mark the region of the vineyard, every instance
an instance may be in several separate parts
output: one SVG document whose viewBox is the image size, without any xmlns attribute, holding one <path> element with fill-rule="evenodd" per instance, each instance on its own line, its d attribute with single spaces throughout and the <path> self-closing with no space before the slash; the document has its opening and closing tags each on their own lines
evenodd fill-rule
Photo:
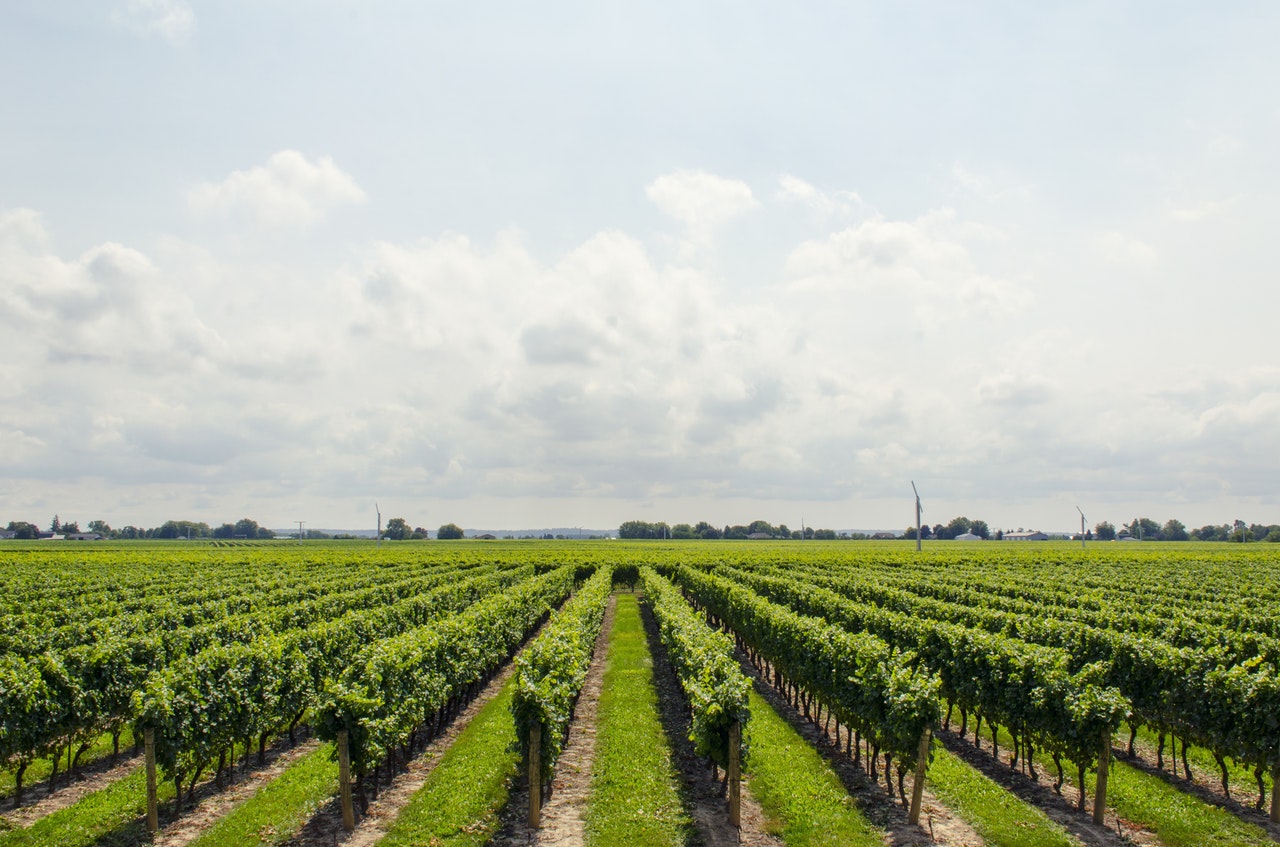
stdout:
<svg viewBox="0 0 1280 847">
<path fill-rule="evenodd" d="M 219 547 L 184 543 L 4 544 L 0 549 L 0 845 L 252 844 L 652 844 L 1247 845 L 1280 841 L 1280 554 L 1275 545 L 984 545 L 801 542 L 603 542 L 261 543 Z"/>
</svg>

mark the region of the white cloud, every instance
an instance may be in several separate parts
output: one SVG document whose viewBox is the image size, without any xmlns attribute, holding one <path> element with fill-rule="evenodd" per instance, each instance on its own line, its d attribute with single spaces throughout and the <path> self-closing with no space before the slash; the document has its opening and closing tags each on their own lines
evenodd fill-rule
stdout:
<svg viewBox="0 0 1280 847">
<path fill-rule="evenodd" d="M 877 216 L 830 235 L 826 239 L 803 242 L 790 253 L 784 270 L 790 295 L 802 298 L 820 297 L 829 311 L 896 314 L 911 313 L 925 328 L 934 328 L 946 322 L 978 314 L 1010 314 L 1025 310 L 1032 298 L 1022 286 L 979 271 L 965 243 L 965 238 L 990 238 L 991 232 L 985 227 L 971 228 L 955 223 L 953 211 L 940 210 L 911 221 L 896 221 Z"/>
<path fill-rule="evenodd" d="M 1175 221 L 1193 223 L 1220 217 L 1239 201 L 1239 196 L 1223 201 L 1212 200 L 1194 204 L 1180 205 L 1169 205 L 1167 209 L 1169 218 Z"/>
<path fill-rule="evenodd" d="M 799 203 L 809 207 L 819 219 L 839 215 L 850 215 L 856 208 L 865 206 L 861 197 L 855 192 L 846 191 L 832 192 L 820 189 L 806 181 L 789 174 L 783 174 L 779 179 L 779 188 L 775 196 L 779 201 Z"/>
<path fill-rule="evenodd" d="M 1159 254 L 1153 246 L 1141 240 L 1114 230 L 1098 234 L 1095 238 L 1096 245 L 1105 258 L 1115 263 L 1143 269 L 1151 267 L 1156 263 Z"/>
<path fill-rule="evenodd" d="M 731 220 L 759 207 L 749 186 L 740 181 L 729 179 L 698 170 L 682 170 L 656 178 L 646 189 L 646 195 L 659 209 L 685 226 L 692 241 L 698 245 L 705 245 L 717 229 Z"/>
<path fill-rule="evenodd" d="M 285 150 L 273 154 L 265 165 L 233 172 L 220 182 L 203 184 L 189 191 L 188 204 L 194 212 L 204 215 L 243 215 L 259 225 L 271 229 L 304 229 L 313 225 L 335 209 L 344 205 L 363 203 L 366 195 L 352 177 L 337 167 L 330 157 L 323 156 L 311 161 L 297 151 Z"/>
<path fill-rule="evenodd" d="M 189 4 L 183 0 L 130 0 L 124 8 L 113 11 L 112 19 L 115 24 L 125 27 L 142 36 L 158 36 L 176 45 L 186 41 L 195 27 L 195 14 Z"/>
<path fill-rule="evenodd" d="M 956 163 L 951 170 L 952 179 L 958 189 L 986 201 L 1001 202 L 1010 200 L 1023 201 L 1029 200 L 1034 194 L 1036 187 L 1031 184 L 1006 185 L 1001 178 L 975 172 Z"/>
</svg>

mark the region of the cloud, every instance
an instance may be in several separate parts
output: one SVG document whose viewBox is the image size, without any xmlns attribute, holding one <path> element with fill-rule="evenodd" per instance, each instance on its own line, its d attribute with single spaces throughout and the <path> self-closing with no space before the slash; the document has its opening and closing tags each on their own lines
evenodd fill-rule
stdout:
<svg viewBox="0 0 1280 847">
<path fill-rule="evenodd" d="M 1112 262 L 1137 268 L 1148 268 L 1153 266 L 1158 258 L 1158 252 L 1154 247 L 1141 240 L 1114 230 L 1099 234 L 1095 238 L 1095 242 L 1100 252 Z"/>
<path fill-rule="evenodd" d="M 1019 375 L 1008 373 L 1003 373 L 982 379 L 975 388 L 976 395 L 982 403 L 1017 409 L 1041 405 L 1053 396 L 1053 387 L 1047 379 L 1037 375 Z"/>
<path fill-rule="evenodd" d="M 112 20 L 116 25 L 124 27 L 144 37 L 158 36 L 175 45 L 184 43 L 189 37 L 195 26 L 195 15 L 189 4 L 183 0 L 130 0 L 124 8 L 113 11 Z"/>
<path fill-rule="evenodd" d="M 1220 217 L 1239 201 L 1240 197 L 1234 197 L 1224 201 L 1205 201 L 1197 204 L 1183 205 L 1176 206 L 1171 204 L 1166 208 L 1170 220 L 1193 223 Z"/>
<path fill-rule="evenodd" d="M 1028 200 L 1035 194 L 1036 186 L 1032 184 L 1010 185 L 1001 185 L 1001 178 L 978 173 L 956 163 L 952 168 L 951 177 L 957 189 L 980 199 L 991 202 L 1001 202 L 1009 200 L 1022 201 Z"/>
<path fill-rule="evenodd" d="M 746 183 L 695 170 L 682 170 L 656 178 L 646 189 L 646 195 L 659 209 L 685 226 L 692 242 L 697 245 L 706 245 L 717 230 L 731 220 L 760 207 Z"/>
<path fill-rule="evenodd" d="M 284 150 L 272 155 L 265 165 L 233 172 L 220 182 L 200 184 L 188 193 L 188 205 L 198 215 L 243 216 L 260 226 L 270 229 L 307 229 L 338 207 L 365 202 L 365 194 L 352 177 L 337 167 L 330 157 L 319 157 L 313 162 L 297 151 Z"/>
<path fill-rule="evenodd" d="M 849 215 L 857 208 L 865 205 L 861 197 L 855 192 L 844 191 L 838 192 L 831 192 L 820 189 L 805 181 L 789 174 L 783 174 L 779 179 L 779 188 L 774 197 L 779 201 L 797 203 L 807 206 L 819 219 L 840 215 Z"/>
<path fill-rule="evenodd" d="M 1030 293 L 1019 285 L 980 271 L 966 245 L 966 240 L 991 237 L 987 228 L 970 228 L 956 222 L 954 212 L 939 209 L 912 221 L 894 221 L 879 215 L 821 239 L 800 243 L 787 258 L 784 273 L 788 298 L 822 298 L 827 311 L 893 314 L 912 313 L 922 327 L 931 328 L 972 315 L 1000 315 L 1021 312 L 1031 303 Z"/>
</svg>

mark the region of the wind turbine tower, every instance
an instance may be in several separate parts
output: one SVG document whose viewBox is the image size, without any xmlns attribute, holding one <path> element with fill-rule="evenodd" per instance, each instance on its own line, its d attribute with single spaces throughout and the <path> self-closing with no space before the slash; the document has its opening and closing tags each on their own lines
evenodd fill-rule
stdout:
<svg viewBox="0 0 1280 847">
<path fill-rule="evenodd" d="M 1086 526 L 1086 519 L 1084 514 L 1078 505 L 1076 505 L 1077 510 L 1080 514 L 1081 520 L 1081 529 L 1080 536 L 1083 550 L 1086 546 L 1085 540 Z"/>
<path fill-rule="evenodd" d="M 916 538 L 916 542 L 917 551 L 922 550 L 921 531 L 921 523 L 922 507 L 918 491 L 913 481 L 911 482 L 915 498 L 915 504 L 916 526 L 917 531 Z"/>
<path fill-rule="evenodd" d="M 375 500 L 375 509 L 377 513 L 377 535 L 376 546 L 380 549 L 382 537 L 382 526 L 380 508 Z"/>
</svg>

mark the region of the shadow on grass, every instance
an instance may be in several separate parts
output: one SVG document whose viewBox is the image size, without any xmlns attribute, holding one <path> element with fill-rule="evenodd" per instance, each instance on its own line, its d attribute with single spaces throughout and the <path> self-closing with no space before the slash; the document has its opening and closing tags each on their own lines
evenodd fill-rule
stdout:
<svg viewBox="0 0 1280 847">
<path fill-rule="evenodd" d="M 937 731 L 936 736 L 946 749 L 979 772 L 1019 799 L 1039 808 L 1088 847 L 1122 847 L 1133 843 L 1128 837 L 1093 823 L 1090 811 L 1080 812 L 1070 799 L 1056 792 L 1048 785 L 1042 784 L 1002 763 L 985 751 L 979 750 L 952 731 Z"/>
<path fill-rule="evenodd" d="M 850 796 L 854 798 L 862 812 L 871 823 L 888 833 L 889 839 L 886 843 L 895 847 L 933 843 L 930 837 L 920 827 L 909 825 L 907 812 L 895 798 L 890 797 L 880 782 L 873 782 L 861 765 L 855 763 L 825 731 L 790 705 L 777 689 L 763 680 L 758 671 L 741 650 L 736 650 L 736 656 L 743 671 L 752 682 L 757 693 L 789 726 L 815 750 L 832 769 Z"/>
<path fill-rule="evenodd" d="M 1244 822 L 1258 826 L 1265 830 L 1272 839 L 1280 841 L 1280 824 L 1271 822 L 1267 812 L 1259 811 L 1251 804 L 1247 805 L 1234 798 L 1225 797 L 1220 791 L 1205 784 L 1190 781 L 1161 769 L 1140 756 L 1129 758 L 1121 748 L 1113 748 L 1113 760 L 1121 761 L 1138 771 L 1161 780 L 1177 790 L 1192 796 L 1208 805 L 1217 807 L 1233 815 Z"/>
</svg>

